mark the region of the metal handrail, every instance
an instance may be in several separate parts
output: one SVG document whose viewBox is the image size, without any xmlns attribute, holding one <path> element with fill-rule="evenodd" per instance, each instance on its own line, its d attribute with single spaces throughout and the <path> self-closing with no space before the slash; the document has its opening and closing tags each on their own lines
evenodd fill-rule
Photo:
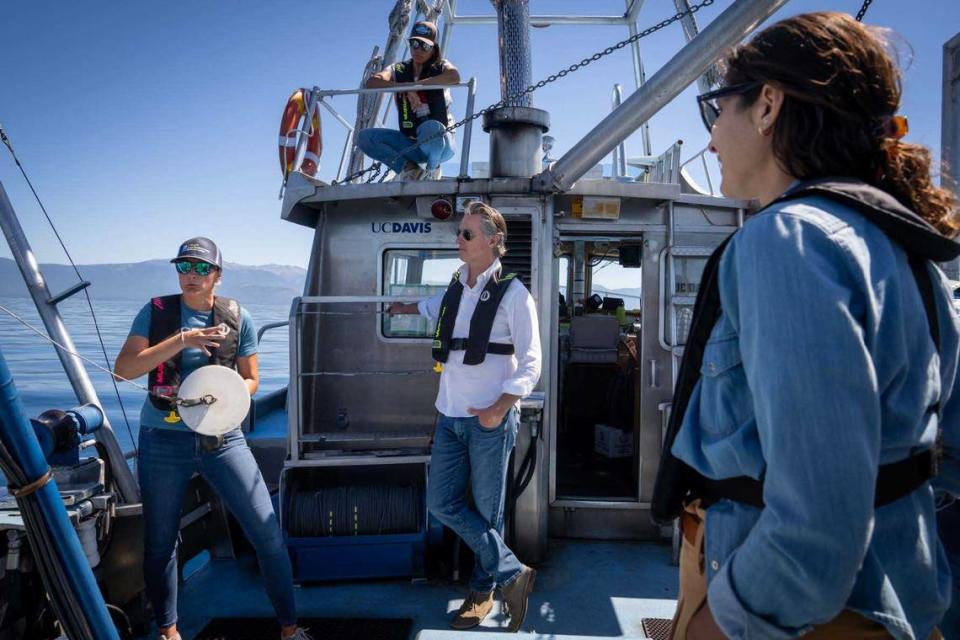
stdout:
<svg viewBox="0 0 960 640">
<path fill-rule="evenodd" d="M 272 329 L 290 325 L 289 324 L 289 320 L 286 321 L 270 323 L 266 324 L 259 328 L 257 335 L 257 342 L 259 343 L 266 331 Z"/>
<path fill-rule="evenodd" d="M 700 159 L 706 180 L 709 195 L 713 196 L 718 195 L 715 193 L 706 159 L 709 146 L 708 145 L 679 165 L 681 173 L 690 185 L 695 189 L 703 193 L 698 184 L 687 174 L 683 174 L 684 168 L 698 159 Z"/>
<path fill-rule="evenodd" d="M 612 173 L 614 178 L 624 177 L 627 176 L 627 165 L 625 147 L 625 142 L 621 141 L 613 150 L 612 165 Z M 623 93 L 622 86 L 617 82 L 613 87 L 611 102 L 611 111 L 615 111 L 622 103 L 623 99 Z"/>
<path fill-rule="evenodd" d="M 354 129 L 326 99 L 334 96 L 406 92 L 458 88 L 467 88 L 466 115 L 468 119 L 464 126 L 459 177 L 467 179 L 472 133 L 473 117 L 476 89 L 476 78 L 472 77 L 466 82 L 451 84 L 402 84 L 385 87 L 344 89 L 323 89 L 315 86 L 309 93 L 307 114 L 312 113 L 313 106 L 318 103 L 330 112 L 338 122 L 346 128 L 348 133 L 346 137 L 336 178 L 339 180 L 343 177 L 344 163 L 355 133 Z M 308 139 L 306 132 L 300 131 L 298 137 L 296 158 L 293 171 L 300 170 Z"/>
</svg>

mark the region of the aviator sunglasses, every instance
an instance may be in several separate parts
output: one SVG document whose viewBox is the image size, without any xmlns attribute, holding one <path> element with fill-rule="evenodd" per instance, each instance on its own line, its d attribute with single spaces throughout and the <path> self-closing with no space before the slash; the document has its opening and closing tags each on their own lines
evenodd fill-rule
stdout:
<svg viewBox="0 0 960 640">
<path fill-rule="evenodd" d="M 433 45 L 420 40 L 414 39 L 410 39 L 410 46 L 412 49 L 416 49 L 425 51 L 429 51 L 433 49 Z"/>
<path fill-rule="evenodd" d="M 193 271 L 199 276 L 203 277 L 208 275 L 213 270 L 217 267 L 207 262 L 200 262 L 178 261 L 174 263 L 178 273 L 185 275 Z"/>
<path fill-rule="evenodd" d="M 697 102 L 699 107 L 702 120 L 708 132 L 712 134 L 712 129 L 721 112 L 721 110 L 716 100 L 721 97 L 743 94 L 760 87 L 763 83 L 758 81 L 751 81 L 730 85 L 716 90 L 704 93 L 697 96 Z"/>
<path fill-rule="evenodd" d="M 468 229 L 457 229 L 457 235 L 458 237 L 462 235 L 464 239 L 468 242 L 474 238 L 476 234 Z"/>
</svg>

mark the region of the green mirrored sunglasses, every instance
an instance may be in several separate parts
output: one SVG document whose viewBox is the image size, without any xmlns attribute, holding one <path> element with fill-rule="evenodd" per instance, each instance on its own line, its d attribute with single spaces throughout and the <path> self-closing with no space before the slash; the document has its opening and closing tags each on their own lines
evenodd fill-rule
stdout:
<svg viewBox="0 0 960 640">
<path fill-rule="evenodd" d="M 178 273 L 186 275 L 193 271 L 199 276 L 207 276 L 211 271 L 215 269 L 215 265 L 205 262 L 178 261 L 174 263 Z"/>
</svg>

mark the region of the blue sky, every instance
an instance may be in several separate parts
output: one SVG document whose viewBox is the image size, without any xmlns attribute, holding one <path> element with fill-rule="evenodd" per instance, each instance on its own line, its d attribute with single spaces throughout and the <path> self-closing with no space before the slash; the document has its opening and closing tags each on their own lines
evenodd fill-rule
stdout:
<svg viewBox="0 0 960 640">
<path fill-rule="evenodd" d="M 298 86 L 355 87 L 373 47 L 384 43 L 392 0 L 316 0 L 312 2 L 170 0 L 162 3 L 103 1 L 6 0 L 0 9 L 4 35 L 0 42 L 0 120 L 78 263 L 129 262 L 169 256 L 183 238 L 204 234 L 218 240 L 227 261 L 305 265 L 312 238 L 311 230 L 280 221 L 278 195 L 281 177 L 276 148 L 279 119 L 289 93 Z M 894 29 L 905 41 L 903 113 L 911 120 L 910 140 L 931 146 L 939 155 L 943 43 L 960 30 L 960 3 L 950 0 L 874 0 L 866 22 Z M 609 111 L 611 86 L 620 81 L 628 95 L 634 88 L 628 48 L 535 93 L 534 105 L 551 111 L 554 158 L 571 146 Z M 624 27 L 554 26 L 533 31 L 535 81 L 628 36 Z M 459 26 L 447 55 L 466 77 L 478 77 L 478 107 L 499 100 L 495 26 Z M 0 147 L 0 176 L 41 262 L 66 262 L 7 151 Z M 650 122 L 655 153 L 677 139 L 684 140 L 685 157 L 705 146 L 707 138 L 694 107 L 690 88 Z M 621 14 L 623 0 L 531 0 L 532 14 Z M 679 25 L 640 41 L 649 77 L 684 43 Z M 325 155 L 320 177 L 329 178 L 335 170 L 344 133 L 331 117 L 324 118 Z M 792 0 L 776 16 L 815 10 L 857 11 L 861 0 Z M 674 14 L 672 0 L 647 0 L 639 16 L 641 29 Z M 461 15 L 491 14 L 489 0 L 460 0 Z M 487 160 L 487 137 L 477 126 L 473 141 L 472 160 Z M 701 27 L 731 3 L 719 0 L 698 15 Z M 350 98 L 337 98 L 333 105 L 352 123 L 355 105 Z M 628 154 L 641 154 L 639 134 L 627 140 Z M 463 116 L 464 94 L 454 93 L 456 114 Z M 10 256 L 5 242 L 0 245 L 0 256 Z"/>
</svg>

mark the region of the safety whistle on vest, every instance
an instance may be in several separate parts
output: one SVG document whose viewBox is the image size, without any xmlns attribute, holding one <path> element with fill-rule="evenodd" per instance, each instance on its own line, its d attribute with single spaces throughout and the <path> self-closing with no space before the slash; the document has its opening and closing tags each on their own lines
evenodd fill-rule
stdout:
<svg viewBox="0 0 960 640">
<path fill-rule="evenodd" d="M 181 421 L 181 419 L 175 410 L 171 409 L 170 412 L 164 419 L 165 422 L 173 424 Z"/>
<path fill-rule="evenodd" d="M 432 370 L 436 373 L 442 373 L 443 369 L 443 365 L 438 360 L 434 365 Z"/>
</svg>

